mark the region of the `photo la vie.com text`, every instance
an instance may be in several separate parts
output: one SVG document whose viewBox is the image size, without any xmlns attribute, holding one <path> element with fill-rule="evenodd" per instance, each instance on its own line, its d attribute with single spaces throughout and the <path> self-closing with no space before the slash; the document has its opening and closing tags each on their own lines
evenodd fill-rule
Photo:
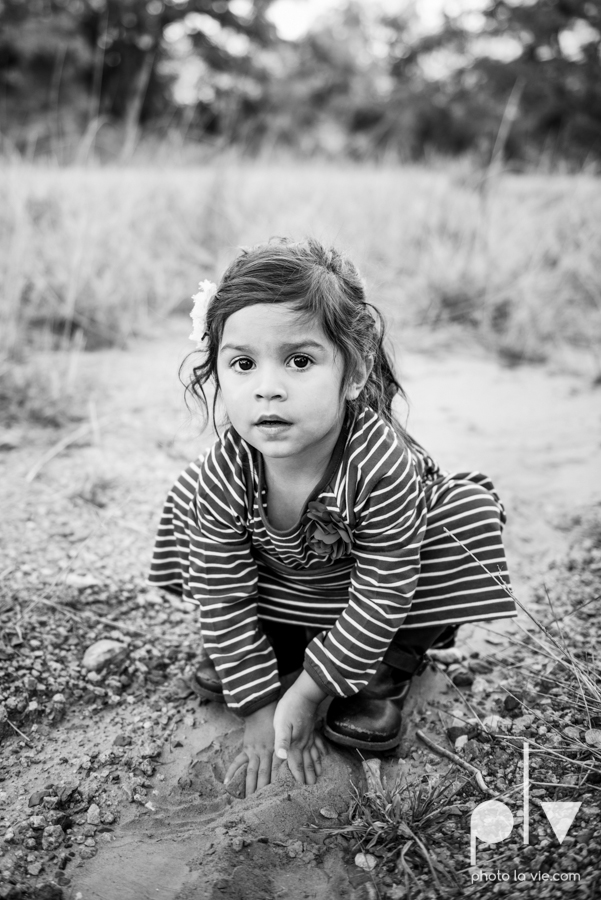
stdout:
<svg viewBox="0 0 601 900">
<path fill-rule="evenodd" d="M 539 882 L 543 883 L 554 882 L 580 882 L 580 874 L 572 872 L 562 872 L 550 873 L 537 871 L 533 872 L 514 870 L 512 872 L 490 871 L 486 871 L 480 870 L 471 872 L 471 878 L 472 884 L 479 882 L 493 883 L 504 882 Z"/>
<path fill-rule="evenodd" d="M 515 869 L 511 872 L 484 870 L 476 865 L 476 849 L 477 839 L 490 844 L 495 844 L 507 838 L 514 829 L 514 815 L 505 803 L 495 800 L 488 800 L 477 805 L 472 812 L 470 824 L 470 870 L 472 884 L 479 882 L 485 883 L 514 882 L 580 882 L 580 874 L 573 872 L 560 872 L 522 871 Z M 563 842 L 581 806 L 581 802 L 563 801 L 547 801 L 540 804 L 548 820 L 559 843 Z M 526 740 L 523 746 L 523 845 L 530 845 L 529 821 L 530 791 L 529 762 L 530 747 Z"/>
</svg>

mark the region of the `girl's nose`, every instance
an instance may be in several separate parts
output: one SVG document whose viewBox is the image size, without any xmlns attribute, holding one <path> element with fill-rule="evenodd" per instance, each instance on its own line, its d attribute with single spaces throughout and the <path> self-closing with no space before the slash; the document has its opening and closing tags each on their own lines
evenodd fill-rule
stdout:
<svg viewBox="0 0 601 900">
<path fill-rule="evenodd" d="M 278 400 L 286 399 L 286 392 L 279 372 L 267 368 L 260 374 L 255 387 L 254 394 L 256 399 L 271 400 L 277 399 Z"/>
</svg>

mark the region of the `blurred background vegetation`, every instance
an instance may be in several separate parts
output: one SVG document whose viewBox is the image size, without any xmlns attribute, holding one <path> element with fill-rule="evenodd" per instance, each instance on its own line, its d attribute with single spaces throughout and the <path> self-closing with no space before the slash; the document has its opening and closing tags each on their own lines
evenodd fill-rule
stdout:
<svg viewBox="0 0 601 900">
<path fill-rule="evenodd" d="M 574 167 L 596 164 L 601 154 L 601 3 L 597 0 L 492 0 L 458 5 L 465 10 L 424 30 L 420 9 L 429 3 L 352 2 L 329 7 L 296 41 L 282 39 L 271 16 L 278 3 L 273 0 L 0 0 L 0 112 L 4 145 L 31 156 L 48 153 L 63 161 L 93 150 L 103 158 L 131 154 L 141 135 L 159 141 L 208 148 L 236 145 L 249 155 L 284 147 L 299 155 L 344 156 L 360 160 L 393 157 L 404 161 L 470 152 L 483 161 L 491 157 L 504 113 L 514 120 L 504 143 L 504 155 L 518 164 L 567 163 Z"/>
<path fill-rule="evenodd" d="M 601 376 L 601 0 L 266 0 L 0 0 L 0 425 L 25 417 L 56 426 L 82 414 L 77 362 L 83 350 L 126 346 L 133 335 L 150 335 L 173 311 L 187 312 L 198 280 L 218 277 L 239 247 L 282 234 L 299 238 L 311 234 L 348 252 L 367 277 L 370 297 L 388 317 L 393 341 L 401 344 L 412 328 L 476 341 L 509 364 L 545 363 L 584 368 L 598 384 Z M 284 13 L 306 5 L 314 11 L 292 37 Z M 426 8 L 446 6 L 457 14 L 425 18 Z"/>
</svg>

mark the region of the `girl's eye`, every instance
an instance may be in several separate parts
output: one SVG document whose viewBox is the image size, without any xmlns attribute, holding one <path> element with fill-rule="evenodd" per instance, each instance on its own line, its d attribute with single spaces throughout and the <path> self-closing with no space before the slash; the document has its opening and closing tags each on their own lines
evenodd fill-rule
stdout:
<svg viewBox="0 0 601 900">
<path fill-rule="evenodd" d="M 290 359 L 293 364 L 293 368 L 298 370 L 302 370 L 307 369 L 310 365 L 312 361 L 309 357 L 305 355 L 297 354 Z"/>
<path fill-rule="evenodd" d="M 237 371 L 246 372 L 250 371 L 254 366 L 254 362 L 248 358 L 238 358 L 231 363 L 231 367 L 237 370 Z"/>
</svg>

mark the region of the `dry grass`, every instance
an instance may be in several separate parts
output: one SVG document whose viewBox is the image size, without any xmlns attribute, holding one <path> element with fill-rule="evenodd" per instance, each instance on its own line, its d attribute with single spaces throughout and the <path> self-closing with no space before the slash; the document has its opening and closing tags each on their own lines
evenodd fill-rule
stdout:
<svg viewBox="0 0 601 900">
<path fill-rule="evenodd" d="M 88 348 L 109 344 L 124 345 L 132 334 L 143 332 L 187 300 L 201 277 L 216 278 L 239 246 L 277 235 L 314 235 L 349 252 L 367 277 L 371 299 L 383 309 L 395 330 L 408 325 L 442 326 L 452 323 L 472 329 L 488 345 L 512 361 L 537 361 L 556 356 L 566 344 L 574 346 L 594 361 L 601 335 L 601 185 L 590 176 L 501 176 L 487 182 L 462 164 L 445 169 L 362 167 L 345 164 L 253 164 L 227 160 L 206 168 L 59 168 L 10 162 L 0 174 L 0 381 L 10 385 L 4 396 L 12 395 L 13 371 L 30 346 L 50 348 L 72 346 L 74 338 Z"/>
<path fill-rule="evenodd" d="M 452 890 L 458 882 L 451 856 L 445 847 L 432 848 L 439 842 L 441 827 L 448 818 L 451 801 L 465 787 L 465 781 L 456 779 L 452 770 L 443 776 L 433 774 L 410 780 L 398 779 L 391 785 L 382 782 L 379 776 L 379 759 L 370 759 L 362 762 L 367 784 L 366 788 L 351 785 L 351 802 L 348 815 L 349 824 L 317 829 L 323 834 L 342 836 L 351 842 L 351 854 L 361 853 L 367 856 L 369 869 L 374 868 L 374 886 L 377 892 L 378 878 L 384 872 L 394 873 L 395 880 L 403 880 L 410 897 L 412 884 L 417 887 L 417 894 L 421 896 L 418 875 L 427 872 L 436 891 Z"/>
</svg>

